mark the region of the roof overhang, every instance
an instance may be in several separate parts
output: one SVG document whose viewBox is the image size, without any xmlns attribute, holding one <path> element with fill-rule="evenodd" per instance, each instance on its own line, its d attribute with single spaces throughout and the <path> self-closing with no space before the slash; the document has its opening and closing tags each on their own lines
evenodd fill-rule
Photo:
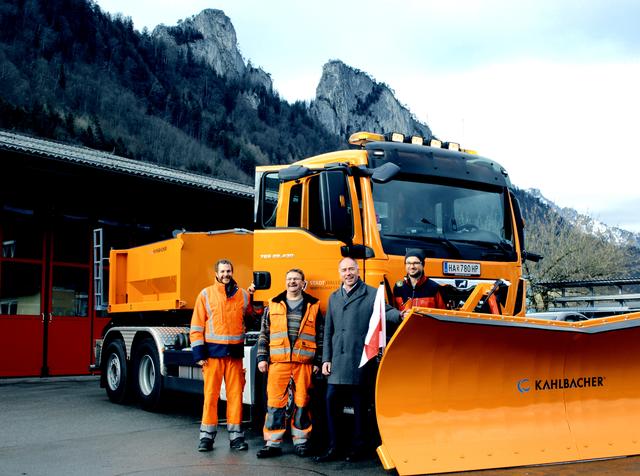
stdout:
<svg viewBox="0 0 640 476">
<path fill-rule="evenodd" d="M 103 169 L 107 171 L 129 175 L 208 190 L 214 192 L 249 198 L 254 198 L 254 187 L 247 185 L 213 178 L 208 176 L 171 168 L 147 162 L 143 162 L 125 158 L 104 152 L 84 147 L 65 144 L 49 140 L 39 139 L 20 134 L 0 130 L 0 150 L 10 151 L 94 168 Z"/>
</svg>

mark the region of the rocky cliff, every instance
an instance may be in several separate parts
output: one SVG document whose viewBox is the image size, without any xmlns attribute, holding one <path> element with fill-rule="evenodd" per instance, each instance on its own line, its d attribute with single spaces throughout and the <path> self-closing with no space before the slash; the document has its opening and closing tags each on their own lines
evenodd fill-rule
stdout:
<svg viewBox="0 0 640 476">
<path fill-rule="evenodd" d="M 342 137 L 358 130 L 366 130 L 384 133 L 395 131 L 407 134 L 417 134 L 428 138 L 432 136 L 430 127 L 416 120 L 409 110 L 396 99 L 393 92 L 385 84 L 376 82 L 366 73 L 348 66 L 337 59 L 324 65 L 321 79 L 316 90 L 316 98 L 309 104 L 309 113 L 330 133 Z M 198 14 L 186 19 L 171 27 L 159 24 L 151 35 L 164 41 L 174 51 L 202 60 L 213 68 L 218 75 L 236 81 L 243 80 L 254 86 L 262 86 L 269 92 L 273 92 L 271 76 L 261 69 L 246 63 L 238 49 L 236 33 L 231 21 L 221 10 L 206 9 Z M 251 104 L 258 102 L 257 96 L 250 100 Z"/>
<path fill-rule="evenodd" d="M 179 22 L 177 26 L 169 27 L 160 24 L 153 31 L 152 35 L 186 54 L 192 54 L 196 59 L 200 59 L 213 68 L 218 75 L 234 80 L 246 79 L 252 84 L 265 87 L 267 91 L 272 92 L 272 83 L 270 75 L 261 69 L 246 64 L 238 48 L 236 33 L 231 21 L 221 10 L 211 9 L 206 9 L 198 14 Z"/>
<path fill-rule="evenodd" d="M 309 106 L 309 113 L 330 133 L 342 137 L 358 130 L 365 130 L 384 133 L 396 131 L 406 134 L 418 134 L 430 139 L 432 135 L 429 126 L 416 120 L 412 113 L 399 102 L 387 85 L 375 81 L 366 73 L 351 67 L 338 60 L 333 60 L 324 65 L 321 78 L 316 91 L 316 96 Z M 253 85 L 262 86 L 269 92 L 274 92 L 270 75 L 261 69 L 246 64 L 239 51 L 235 30 L 229 18 L 221 10 L 207 9 L 170 27 L 159 25 L 153 31 L 153 36 L 163 40 L 174 51 L 202 60 L 212 67 L 219 75 L 236 81 L 243 80 Z"/>
<path fill-rule="evenodd" d="M 324 65 L 321 79 L 316 90 L 316 99 L 310 103 L 310 112 L 329 132 L 342 136 L 361 130 L 384 133 L 396 131 L 406 134 L 416 134 L 428 138 L 432 137 L 430 127 L 416 120 L 409 110 L 398 101 L 389 87 L 382 83 L 377 83 L 366 73 L 348 66 L 336 59 Z"/>
</svg>

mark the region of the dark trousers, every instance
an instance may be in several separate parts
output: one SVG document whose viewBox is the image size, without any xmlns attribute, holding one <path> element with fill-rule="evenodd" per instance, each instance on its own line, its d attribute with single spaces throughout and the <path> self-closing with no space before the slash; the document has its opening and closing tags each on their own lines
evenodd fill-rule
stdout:
<svg viewBox="0 0 640 476">
<path fill-rule="evenodd" d="M 353 431 L 351 442 L 351 451 L 361 451 L 365 449 L 365 433 L 368 427 L 368 410 L 371 402 L 371 398 L 365 386 L 357 385 L 328 384 L 326 396 L 327 414 L 327 425 L 329 440 L 329 448 L 337 448 L 342 445 L 340 440 L 340 435 L 345 436 L 345 430 L 344 425 L 340 426 L 340 422 L 344 422 L 343 410 L 345 405 L 351 404 L 354 410 Z"/>
</svg>

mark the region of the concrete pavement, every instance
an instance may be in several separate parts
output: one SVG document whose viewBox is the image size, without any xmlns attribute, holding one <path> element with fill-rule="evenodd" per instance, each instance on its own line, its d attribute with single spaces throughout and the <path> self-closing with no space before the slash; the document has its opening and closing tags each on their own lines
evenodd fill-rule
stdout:
<svg viewBox="0 0 640 476">
<path fill-rule="evenodd" d="M 197 439 L 201 410 L 201 398 L 182 395 L 174 397 L 166 410 L 158 413 L 145 412 L 134 405 L 116 405 L 109 402 L 96 377 L 63 377 L 39 379 L 0 379 L 0 475 L 50 476 L 55 475 L 79 476 L 126 475 L 236 475 L 267 476 L 356 474 L 361 475 L 383 475 L 396 473 L 384 471 L 377 459 L 355 463 L 337 462 L 321 464 L 294 455 L 290 445 L 286 446 L 284 456 L 259 461 L 254 454 L 263 444 L 261 435 L 248 432 L 249 452 L 230 452 L 226 431 L 219 431 L 214 451 L 207 453 L 197 453 Z M 468 476 L 617 475 L 640 475 L 640 456 L 582 463 L 469 472 L 452 474 Z"/>
</svg>

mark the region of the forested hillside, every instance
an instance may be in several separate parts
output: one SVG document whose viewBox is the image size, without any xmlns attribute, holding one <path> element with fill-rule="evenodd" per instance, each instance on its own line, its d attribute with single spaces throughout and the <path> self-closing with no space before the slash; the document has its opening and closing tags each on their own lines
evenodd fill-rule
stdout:
<svg viewBox="0 0 640 476">
<path fill-rule="evenodd" d="M 315 154 L 346 147 L 345 139 L 327 131 L 347 131 L 361 123 L 404 132 L 413 130 L 430 137 L 431 129 L 420 123 L 393 97 L 392 91 L 361 72 L 338 61 L 326 63 L 317 98 L 310 105 L 300 102 L 289 104 L 272 91 L 269 74 L 246 65 L 235 45 L 235 34 L 230 20 L 221 11 L 207 10 L 175 26 L 160 28 L 160 35 L 134 31 L 131 19 L 107 15 L 89 0 L 0 0 L 0 128 L 100 149 L 122 156 L 251 184 L 256 164 L 287 163 Z M 638 236 L 623 242 L 584 223 L 566 217 L 527 191 L 517 191 L 527 226 L 527 250 L 546 256 L 540 263 L 526 262 L 525 271 L 533 282 L 638 275 Z M 227 61 L 238 67 L 229 75 L 203 57 L 202 30 L 194 29 L 206 18 L 215 22 L 206 27 L 214 30 L 222 24 L 234 43 L 233 51 L 218 51 L 214 61 L 229 53 Z"/>
<path fill-rule="evenodd" d="M 593 229 L 592 224 L 593 220 L 588 217 L 574 213 L 569 219 L 552 206 L 527 191 L 516 189 L 516 193 L 525 221 L 525 232 L 526 238 L 525 247 L 528 251 L 541 254 L 543 258 L 540 262 L 525 261 L 524 272 L 529 278 L 535 294 L 537 283 L 574 280 L 605 279 L 640 275 L 640 250 L 636 241 L 629 235 L 627 241 L 621 242 L 612 239 L 610 229 L 600 230 Z"/>
<path fill-rule="evenodd" d="M 340 148 L 344 141 L 328 133 L 311 118 L 304 103 L 290 104 L 246 78 L 227 79 L 188 52 L 169 51 L 170 45 L 153 38 L 147 31 L 136 32 L 129 18 L 112 18 L 93 3 L 81 0 L 0 0 L 0 127 L 32 133 L 40 137 L 55 139 L 108 151 L 118 155 L 250 183 L 255 164 L 284 163 L 317 153 Z"/>
</svg>

